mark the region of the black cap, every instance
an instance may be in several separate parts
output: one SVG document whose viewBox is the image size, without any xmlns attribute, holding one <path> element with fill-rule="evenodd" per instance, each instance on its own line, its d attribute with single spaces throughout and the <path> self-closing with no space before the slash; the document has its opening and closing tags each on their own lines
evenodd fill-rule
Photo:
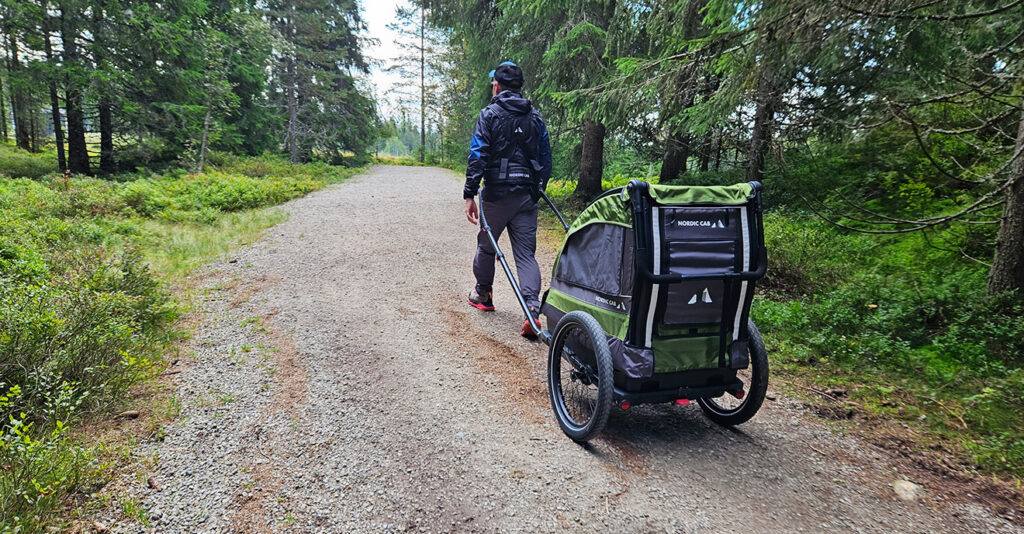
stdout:
<svg viewBox="0 0 1024 534">
<path fill-rule="evenodd" d="M 514 90 L 518 90 L 522 88 L 524 81 L 522 70 L 514 63 L 510 61 L 505 61 L 499 65 L 496 69 L 491 71 L 490 75 L 492 79 L 496 80 L 503 88 Z"/>
</svg>

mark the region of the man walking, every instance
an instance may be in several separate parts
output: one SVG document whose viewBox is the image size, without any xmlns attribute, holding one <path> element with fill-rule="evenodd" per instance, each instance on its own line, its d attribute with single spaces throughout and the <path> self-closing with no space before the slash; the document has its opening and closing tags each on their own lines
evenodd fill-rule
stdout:
<svg viewBox="0 0 1024 534">
<path fill-rule="evenodd" d="M 497 240 L 504 230 L 508 230 L 523 296 L 538 326 L 539 318 L 541 276 L 536 258 L 537 202 L 551 175 L 552 165 L 548 132 L 539 112 L 520 94 L 524 81 L 521 68 L 507 60 L 490 73 L 493 97 L 489 105 L 481 111 L 471 140 L 464 194 L 466 217 L 474 225 L 480 223 L 476 197 L 482 179 L 484 186 L 480 195 L 485 217 Z M 485 232 L 480 229 L 473 267 L 476 284 L 468 299 L 471 306 L 484 311 L 493 311 L 492 287 L 495 270 L 495 253 Z M 535 339 L 528 321 L 523 321 L 522 336 Z"/>
</svg>

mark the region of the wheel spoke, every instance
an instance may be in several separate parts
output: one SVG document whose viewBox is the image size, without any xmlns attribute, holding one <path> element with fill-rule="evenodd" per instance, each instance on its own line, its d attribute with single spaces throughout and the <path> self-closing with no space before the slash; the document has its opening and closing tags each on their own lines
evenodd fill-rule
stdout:
<svg viewBox="0 0 1024 534">
<path fill-rule="evenodd" d="M 591 366 L 584 363 L 585 359 L 568 347 L 563 346 L 559 363 L 559 378 L 566 414 L 576 426 L 585 426 L 596 412 L 597 402 L 597 373 Z M 576 331 L 571 331 L 564 334 L 570 340 Z M 570 328 L 579 328 L 574 326 Z"/>
</svg>

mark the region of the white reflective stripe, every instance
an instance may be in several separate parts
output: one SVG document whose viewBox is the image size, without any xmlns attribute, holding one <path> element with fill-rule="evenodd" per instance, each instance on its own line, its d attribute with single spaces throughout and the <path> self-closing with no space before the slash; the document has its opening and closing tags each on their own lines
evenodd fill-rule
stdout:
<svg viewBox="0 0 1024 534">
<path fill-rule="evenodd" d="M 741 207 L 740 209 L 743 260 L 742 267 L 742 271 L 746 272 L 750 270 L 750 259 L 749 238 L 748 217 L 746 207 Z M 740 327 L 747 290 L 748 282 L 744 280 L 741 285 L 738 303 L 734 320 L 733 331 L 733 341 L 738 340 L 740 333 Z"/>
<path fill-rule="evenodd" d="M 740 208 L 741 220 L 742 243 L 743 259 L 743 271 L 750 271 L 750 260 L 749 237 L 749 227 L 747 210 L 744 206 Z"/>
<path fill-rule="evenodd" d="M 741 282 L 741 286 L 737 310 L 734 322 L 733 333 L 733 340 L 735 341 L 739 338 L 740 328 L 740 324 L 742 317 L 742 313 L 747 291 L 748 282 L 746 281 Z"/>
<path fill-rule="evenodd" d="M 652 226 L 653 260 L 652 271 L 655 275 L 660 274 L 661 255 L 660 246 L 660 211 L 658 207 L 652 207 Z M 652 287 L 651 297 L 647 317 L 645 341 L 645 347 L 649 348 L 652 346 L 652 342 L 656 308 L 659 294 L 660 285 L 655 283 Z"/>
</svg>

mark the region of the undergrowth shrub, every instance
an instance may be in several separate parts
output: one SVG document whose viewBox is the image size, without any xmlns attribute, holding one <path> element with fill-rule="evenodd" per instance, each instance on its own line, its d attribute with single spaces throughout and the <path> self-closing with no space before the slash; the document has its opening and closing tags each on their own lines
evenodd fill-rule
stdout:
<svg viewBox="0 0 1024 534">
<path fill-rule="evenodd" d="M 68 430 L 84 413 L 106 411 L 125 398 L 130 387 L 151 374 L 173 334 L 171 329 L 178 312 L 164 288 L 150 273 L 137 252 L 109 250 L 92 242 L 104 240 L 75 225 L 55 218 L 12 220 L 6 217 L 0 221 L 0 356 L 0 467 L 0 531 L 36 531 L 50 524 L 53 512 L 93 471 L 92 452 L 68 434 Z"/>
<path fill-rule="evenodd" d="M 764 217 L 765 244 L 769 252 L 769 271 L 761 287 L 789 295 L 804 295 L 829 287 L 848 277 L 858 269 L 863 254 L 873 248 L 874 244 L 864 236 L 854 236 L 844 235 L 816 219 L 791 215 L 781 212 L 768 212 Z"/>
<path fill-rule="evenodd" d="M 418 156 L 414 155 L 399 156 L 385 155 L 378 155 L 373 158 L 373 162 L 377 164 L 387 165 L 410 166 L 425 166 L 431 164 L 428 162 L 420 162 Z"/>
<path fill-rule="evenodd" d="M 959 261 L 945 247 L 933 246 L 937 241 L 958 239 L 951 235 L 923 236 L 916 234 L 886 238 L 844 234 L 815 221 L 775 212 L 766 217 L 766 240 L 769 252 L 769 277 L 766 281 L 772 300 L 761 300 L 755 308 L 755 317 L 783 361 L 831 381 L 843 376 L 863 391 L 868 405 L 891 405 L 890 395 L 895 387 L 914 400 L 892 414 L 912 419 L 925 415 L 931 429 L 963 444 L 983 469 L 1024 475 L 1024 398 L 1019 391 L 1024 364 L 1024 306 L 1019 297 L 986 293 L 984 267 Z"/>
<path fill-rule="evenodd" d="M 38 153 L 31 153 L 14 147 L 5 143 L 0 142 L 0 175 L 15 178 L 26 178 L 37 179 L 56 172 L 56 159 L 54 155 L 48 152 Z"/>
<path fill-rule="evenodd" d="M 86 448 L 74 442 L 68 435 L 67 427 L 60 421 L 51 426 L 47 432 L 41 432 L 21 414 L 11 416 L 0 423 L 0 464 L 4 470 L 4 475 L 0 477 L 0 528 L 5 532 L 39 532 L 53 523 L 51 512 L 57 509 L 70 494 L 92 478 L 97 470 L 93 454 Z M 0 383 L 0 411 L 5 411 L 10 400 L 17 400 L 19 393 L 17 386 L 4 389 L 4 384 Z"/>
</svg>

